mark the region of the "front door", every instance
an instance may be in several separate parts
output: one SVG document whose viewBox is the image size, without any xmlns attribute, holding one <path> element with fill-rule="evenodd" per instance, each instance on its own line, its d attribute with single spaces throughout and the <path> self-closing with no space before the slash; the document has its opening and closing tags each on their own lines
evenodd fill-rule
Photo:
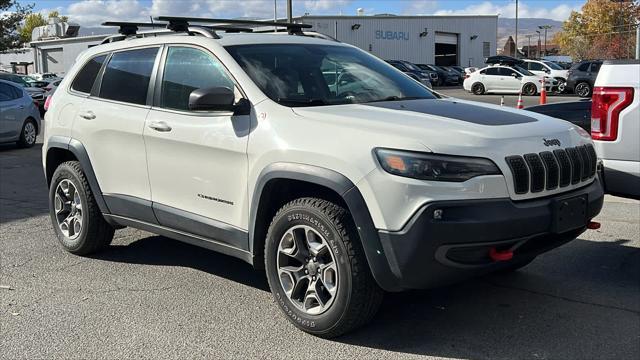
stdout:
<svg viewBox="0 0 640 360">
<path fill-rule="evenodd" d="M 248 167 L 247 150 L 250 119 L 249 115 L 236 115 L 228 111 L 190 111 L 188 105 L 190 93 L 199 88 L 226 87 L 235 90 L 238 99 L 242 96 L 228 72 L 215 56 L 207 50 L 199 47 L 175 45 L 166 48 L 158 78 L 154 103 L 144 128 L 144 136 L 147 152 L 147 160 L 154 211 L 161 225 L 195 234 L 240 248 L 247 248 L 248 242 L 246 235 L 248 213 L 247 184 Z"/>
<path fill-rule="evenodd" d="M 11 85 L 0 82 L 0 141 L 10 140 L 16 137 L 18 129 L 21 124 L 21 120 L 19 117 L 21 110 L 20 106 L 25 107 L 21 104 L 23 100 L 18 96 L 18 92 L 23 92 Z"/>
<path fill-rule="evenodd" d="M 520 91 L 522 75 L 510 68 L 500 67 L 499 70 L 501 80 L 500 82 L 501 86 L 501 90 L 505 91 L 514 92 L 518 92 Z"/>
</svg>

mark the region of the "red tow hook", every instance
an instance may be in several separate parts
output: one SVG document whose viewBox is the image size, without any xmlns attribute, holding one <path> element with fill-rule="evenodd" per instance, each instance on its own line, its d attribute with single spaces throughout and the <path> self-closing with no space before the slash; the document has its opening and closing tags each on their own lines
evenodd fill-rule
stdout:
<svg viewBox="0 0 640 360">
<path fill-rule="evenodd" d="M 599 222 L 591 221 L 587 224 L 587 228 L 593 230 L 599 229 L 601 226 L 601 224 Z"/>
<path fill-rule="evenodd" d="M 490 258 L 494 261 L 507 261 L 512 259 L 513 257 L 513 251 L 509 250 L 498 251 L 496 248 L 492 247 L 493 248 L 490 248 L 489 254 Z"/>
</svg>

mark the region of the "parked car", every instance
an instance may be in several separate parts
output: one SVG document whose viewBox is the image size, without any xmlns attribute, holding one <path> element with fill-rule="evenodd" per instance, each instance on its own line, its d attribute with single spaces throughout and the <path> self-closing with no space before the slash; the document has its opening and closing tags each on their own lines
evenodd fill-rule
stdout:
<svg viewBox="0 0 640 360">
<path fill-rule="evenodd" d="M 573 65 L 568 72 L 568 76 L 566 85 L 566 89 L 573 92 L 581 97 L 590 97 L 592 94 L 592 90 L 600 68 L 602 64 L 602 60 L 590 60 L 588 61 L 583 61 Z"/>
<path fill-rule="evenodd" d="M 593 91 L 591 117 L 591 133 L 598 156 L 603 161 L 603 175 L 605 190 L 611 194 L 633 198 L 640 200 L 640 60 L 621 60 L 619 61 L 604 61 L 598 72 Z"/>
<path fill-rule="evenodd" d="M 558 85 L 557 86 L 557 91 L 562 94 L 565 91 L 566 83 L 568 76 L 568 70 L 564 69 L 560 66 L 550 61 L 543 60 L 539 60 L 523 59 L 524 63 L 520 65 L 524 68 L 535 74 L 556 80 Z"/>
<path fill-rule="evenodd" d="M 47 85 L 44 89 L 46 91 L 46 95 L 49 96 L 51 96 L 56 90 L 62 81 L 62 79 L 56 79 L 47 84 L 49 85 Z"/>
<path fill-rule="evenodd" d="M 456 73 L 443 68 L 438 66 L 426 64 L 416 64 L 417 67 L 424 71 L 431 71 L 437 73 L 438 79 L 436 85 L 438 86 L 457 84 L 461 81 L 460 76 Z"/>
<path fill-rule="evenodd" d="M 455 70 L 462 75 L 466 74 L 465 73 L 465 69 L 461 66 L 448 66 L 451 68 Z"/>
<path fill-rule="evenodd" d="M 510 67 L 503 65 L 489 66 L 468 75 L 463 84 L 464 89 L 477 95 L 481 95 L 487 93 L 493 93 L 516 94 L 522 92 L 523 95 L 528 95 L 533 96 L 540 92 L 542 88 L 542 78 L 521 67 L 516 66 Z M 545 84 L 548 91 L 552 91 L 554 84 Z"/>
<path fill-rule="evenodd" d="M 88 256 L 111 243 L 115 228 L 134 227 L 221 252 L 264 269 L 275 302 L 287 319 L 300 329 L 320 337 L 336 337 L 363 325 L 375 315 L 385 291 L 431 288 L 496 271 L 515 271 L 540 255 L 581 235 L 601 209 L 604 196 L 598 175 L 591 137 L 571 124 L 531 112 L 442 97 L 367 52 L 340 42 L 305 36 L 248 33 L 189 36 L 177 35 L 119 38 L 83 51 L 49 102 L 42 158 L 49 192 L 50 218 L 60 245 L 71 253 Z M 349 69 L 348 91 L 331 91 L 325 77 L 331 69 Z"/>
<path fill-rule="evenodd" d="M 30 76 L 26 75 L 17 75 L 19 76 L 25 81 L 29 84 L 30 87 L 38 88 L 42 88 L 46 87 L 49 83 L 49 81 L 45 80 L 38 80 Z"/>
<path fill-rule="evenodd" d="M 42 114 L 44 111 L 45 91 L 41 88 L 33 87 L 20 76 L 15 74 L 7 73 L 0 73 L 0 80 L 9 81 L 18 84 L 24 88 L 30 95 L 37 104 Z"/>
<path fill-rule="evenodd" d="M 24 87 L 12 82 L 0 80 L 0 143 L 17 142 L 19 146 L 26 147 L 31 147 L 36 143 L 36 139 L 41 127 L 41 120 L 38 108 L 34 101 Z"/>
<path fill-rule="evenodd" d="M 53 73 L 33 73 L 29 75 L 37 80 L 51 80 L 55 79 L 60 78 L 57 74 Z"/>
<path fill-rule="evenodd" d="M 385 60 L 389 64 L 408 75 L 414 79 L 418 79 L 419 82 L 431 88 L 434 83 L 437 83 L 437 74 L 425 71 L 420 69 L 414 65 L 408 62 L 397 60 Z"/>
</svg>

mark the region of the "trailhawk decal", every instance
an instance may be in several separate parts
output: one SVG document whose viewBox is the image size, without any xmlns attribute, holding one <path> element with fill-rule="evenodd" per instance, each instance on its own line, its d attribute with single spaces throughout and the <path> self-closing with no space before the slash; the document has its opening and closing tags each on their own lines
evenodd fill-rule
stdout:
<svg viewBox="0 0 640 360">
<path fill-rule="evenodd" d="M 535 118 L 525 115 L 464 103 L 442 100 L 429 100 L 406 100 L 383 102 L 366 103 L 361 105 L 404 111 L 408 111 L 450 118 L 476 124 L 493 126 L 506 125 L 512 125 L 535 122 L 537 121 Z"/>
</svg>

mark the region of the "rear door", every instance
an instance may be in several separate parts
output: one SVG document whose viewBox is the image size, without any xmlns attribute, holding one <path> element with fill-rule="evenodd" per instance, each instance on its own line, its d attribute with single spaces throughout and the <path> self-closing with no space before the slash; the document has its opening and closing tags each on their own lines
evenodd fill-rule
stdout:
<svg viewBox="0 0 640 360">
<path fill-rule="evenodd" d="M 24 112 L 24 106 L 19 95 L 17 94 L 22 94 L 22 90 L 16 88 L 12 85 L 0 82 L 0 141 L 8 141 L 13 139 L 18 135 L 17 124 L 24 120 L 20 118 L 20 114 Z"/>
<path fill-rule="evenodd" d="M 158 75 L 154 105 L 149 114 L 144 130 L 149 178 L 151 186 L 154 211 L 161 225 L 195 234 L 240 248 L 247 248 L 246 228 L 247 194 L 248 159 L 246 154 L 250 125 L 250 115 L 236 115 L 229 111 L 191 111 L 188 106 L 189 97 L 192 91 L 203 88 L 224 87 L 235 90 L 237 101 L 242 97 L 238 86 L 221 62 L 207 49 L 186 45 L 173 45 L 166 48 Z"/>
<path fill-rule="evenodd" d="M 149 222 L 155 222 L 150 205 L 151 195 L 146 164 L 146 152 L 143 137 L 143 129 L 150 106 L 150 95 L 152 73 L 159 59 L 159 46 L 150 46 L 113 52 L 107 60 L 89 96 L 80 106 L 73 128 L 73 137 L 83 143 L 87 151 L 106 202 L 112 213 Z"/>
</svg>

